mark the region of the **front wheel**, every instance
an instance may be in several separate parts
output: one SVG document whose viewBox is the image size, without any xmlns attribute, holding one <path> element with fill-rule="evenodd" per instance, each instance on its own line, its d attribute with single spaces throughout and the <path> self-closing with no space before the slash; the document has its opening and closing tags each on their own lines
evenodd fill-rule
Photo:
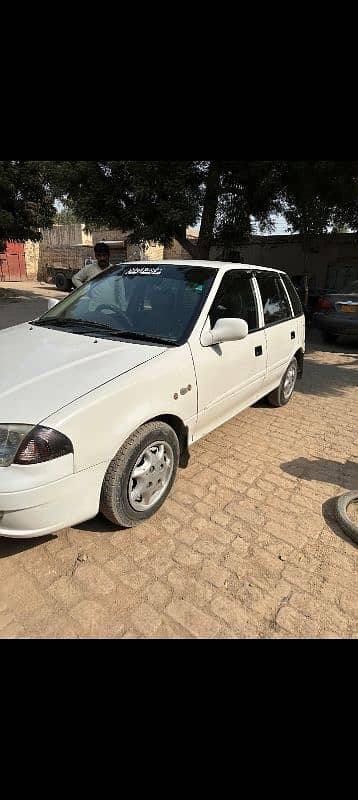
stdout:
<svg viewBox="0 0 358 800">
<path fill-rule="evenodd" d="M 156 421 L 143 425 L 128 438 L 109 465 L 103 482 L 100 503 L 100 510 L 105 517 L 114 524 L 127 528 L 131 527 L 151 517 L 163 504 L 171 489 L 175 479 L 180 455 L 178 438 L 172 428 L 164 422 Z"/>
<path fill-rule="evenodd" d="M 298 367 L 296 358 L 294 357 L 290 363 L 283 377 L 279 386 L 268 395 L 269 404 L 275 407 L 280 407 L 288 403 L 293 393 L 297 378 Z"/>
</svg>

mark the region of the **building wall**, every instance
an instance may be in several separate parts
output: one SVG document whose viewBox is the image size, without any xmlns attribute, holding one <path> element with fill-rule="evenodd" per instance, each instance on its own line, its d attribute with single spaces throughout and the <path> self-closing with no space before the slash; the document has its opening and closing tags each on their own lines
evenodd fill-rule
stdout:
<svg viewBox="0 0 358 800">
<path fill-rule="evenodd" d="M 298 236 L 286 236 L 254 237 L 252 243 L 240 247 L 239 251 L 230 258 L 242 263 L 254 265 L 280 268 L 292 275 L 307 273 L 311 278 L 310 285 L 324 288 L 329 285 L 328 277 L 333 267 L 358 266 L 358 236 L 354 234 L 338 234 L 334 236 L 318 237 L 313 238 L 305 253 Z M 219 248 L 211 248 L 210 259 L 220 259 L 222 254 Z"/>
<path fill-rule="evenodd" d="M 93 245 L 101 241 L 125 241 L 129 235 L 128 232 L 124 232 L 119 229 L 98 229 L 91 232 Z"/>
<path fill-rule="evenodd" d="M 181 246 L 177 240 L 174 240 L 172 245 L 169 247 L 164 247 L 164 254 L 163 256 L 164 260 L 182 260 L 191 259 L 190 254 Z"/>
<path fill-rule="evenodd" d="M 42 242 L 44 246 L 53 247 L 65 246 L 75 244 L 80 244 L 92 245 L 92 234 L 85 234 L 85 226 L 81 223 L 74 223 L 72 224 L 55 225 L 50 229 L 46 229 L 42 230 Z"/>
<path fill-rule="evenodd" d="M 167 259 L 190 259 L 189 253 L 175 240 L 170 248 L 166 248 L 153 242 L 147 242 L 145 246 L 127 244 L 128 232 L 124 232 L 120 229 L 98 229 L 86 234 L 84 224 L 80 223 L 72 224 L 56 225 L 51 229 L 42 230 L 42 241 L 36 245 L 28 241 L 25 245 L 25 253 L 27 276 L 29 280 L 47 280 L 46 271 L 48 267 L 77 270 L 83 266 L 85 257 L 94 258 L 93 246 L 98 242 L 103 241 L 123 243 L 119 260 L 125 258 L 129 261 L 141 260 L 148 261 Z M 119 251 L 115 246 L 110 245 L 112 261 L 116 262 Z M 196 233 L 189 229 L 189 233 L 192 237 Z"/>
<path fill-rule="evenodd" d="M 337 234 L 333 236 L 314 237 L 305 253 L 298 236 L 277 236 L 253 237 L 251 243 L 241 247 L 238 251 L 230 256 L 230 260 L 248 264 L 282 268 L 291 275 L 308 273 L 311 277 L 310 286 L 326 287 L 329 283 L 328 278 L 336 268 L 340 269 L 349 266 L 358 267 L 358 234 Z M 85 257 L 94 257 L 93 245 L 100 241 L 123 242 L 126 249 L 125 258 L 130 261 L 139 260 L 150 261 L 154 260 L 191 259 L 190 254 L 175 240 L 170 248 L 148 242 L 145 247 L 138 245 L 130 245 L 126 243 L 129 234 L 117 229 L 98 229 L 87 235 L 84 224 L 55 225 L 51 230 L 42 230 L 43 238 L 40 243 L 25 242 L 25 260 L 28 279 L 46 279 L 46 266 L 79 269 L 83 266 Z M 211 250 L 210 259 L 219 259 L 223 258 L 221 249 L 217 247 Z M 195 232 L 189 229 L 188 233 L 192 236 Z"/>
<path fill-rule="evenodd" d="M 40 242 L 35 242 L 27 241 L 24 245 L 25 260 L 27 277 L 28 280 L 37 280 L 40 249 Z"/>
</svg>

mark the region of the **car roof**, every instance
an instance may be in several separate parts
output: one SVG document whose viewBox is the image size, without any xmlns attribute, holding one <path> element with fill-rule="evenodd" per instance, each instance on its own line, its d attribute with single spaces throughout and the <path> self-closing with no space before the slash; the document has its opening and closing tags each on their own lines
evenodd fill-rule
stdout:
<svg viewBox="0 0 358 800">
<path fill-rule="evenodd" d="M 278 272 L 285 274 L 282 269 L 236 262 L 189 259 L 187 260 L 183 260 L 171 259 L 173 260 L 143 261 L 122 262 L 121 267 L 125 263 L 129 265 L 152 266 L 170 265 L 173 266 L 197 266 L 222 270 L 233 269 L 249 270 L 253 269 L 259 271 Z"/>
</svg>

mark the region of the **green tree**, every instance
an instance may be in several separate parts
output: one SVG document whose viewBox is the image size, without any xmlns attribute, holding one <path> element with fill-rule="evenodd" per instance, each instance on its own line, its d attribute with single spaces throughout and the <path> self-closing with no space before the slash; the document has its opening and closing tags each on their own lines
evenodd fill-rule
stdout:
<svg viewBox="0 0 358 800">
<path fill-rule="evenodd" d="M 306 242 L 313 234 L 324 233 L 332 225 L 349 225 L 354 231 L 358 229 L 357 183 L 357 162 L 215 161 L 77 161 L 73 162 L 48 162 L 53 181 L 59 193 L 69 202 L 76 216 L 90 229 L 97 227 L 119 228 L 130 233 L 130 242 L 139 243 L 152 240 L 168 246 L 176 238 L 194 258 L 208 258 L 212 245 L 220 245 L 226 253 L 248 240 L 252 232 L 252 218 L 256 220 L 262 229 L 272 227 L 274 214 L 284 213 L 291 229 L 299 233 Z M 197 243 L 186 237 L 187 227 L 200 225 Z"/>
<path fill-rule="evenodd" d="M 217 243 L 231 249 L 248 238 L 251 232 L 251 215 L 268 223 L 270 217 L 278 208 L 275 162 L 263 161 L 250 162 L 202 161 L 80 161 L 74 162 L 51 162 L 54 179 L 58 190 L 71 204 L 77 216 L 90 229 L 97 227 L 119 228 L 131 232 L 130 241 L 137 243 L 153 240 L 167 246 L 176 238 L 194 258 L 208 258 L 211 246 Z M 187 228 L 201 222 L 197 244 L 186 237 Z"/>
<path fill-rule="evenodd" d="M 70 204 L 67 203 L 61 210 L 57 211 L 55 219 L 53 224 L 72 224 L 76 223 L 81 222 L 78 218 L 75 212 L 72 208 Z"/>
<path fill-rule="evenodd" d="M 36 242 L 41 239 L 40 228 L 50 227 L 55 219 L 54 195 L 49 179 L 49 175 L 47 166 L 48 162 L 32 161 L 0 161 L 0 247 L 3 251 L 6 241 L 25 241 L 29 239 Z"/>
<path fill-rule="evenodd" d="M 358 161 L 293 161 L 280 163 L 278 167 L 280 174 L 282 208 L 291 230 L 299 233 L 305 238 L 322 233 L 327 233 L 330 227 L 340 228 L 346 226 L 354 231 L 358 230 Z"/>
</svg>

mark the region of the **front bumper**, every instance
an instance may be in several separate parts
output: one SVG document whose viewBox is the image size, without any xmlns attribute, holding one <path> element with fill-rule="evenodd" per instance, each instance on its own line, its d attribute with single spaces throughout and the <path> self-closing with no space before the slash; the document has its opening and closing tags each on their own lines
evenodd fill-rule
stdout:
<svg viewBox="0 0 358 800">
<path fill-rule="evenodd" d="M 326 314 L 322 313 L 317 313 L 314 318 L 315 323 L 318 328 L 322 330 L 333 334 L 348 335 L 354 335 L 358 336 L 358 316 L 356 315 L 349 317 L 349 315 L 340 313 L 330 313 Z"/>
<path fill-rule="evenodd" d="M 78 524 L 93 517 L 98 513 L 101 488 L 108 463 L 103 463 L 90 468 L 32 488 L 22 488 L 18 491 L 1 491 L 6 479 L 0 474 L 0 536 L 18 538 L 30 538 L 39 537 L 58 530 Z M 31 469 L 25 465 L 22 469 L 22 475 L 26 477 L 26 471 Z M 2 468 L 4 472 L 12 468 Z"/>
</svg>

